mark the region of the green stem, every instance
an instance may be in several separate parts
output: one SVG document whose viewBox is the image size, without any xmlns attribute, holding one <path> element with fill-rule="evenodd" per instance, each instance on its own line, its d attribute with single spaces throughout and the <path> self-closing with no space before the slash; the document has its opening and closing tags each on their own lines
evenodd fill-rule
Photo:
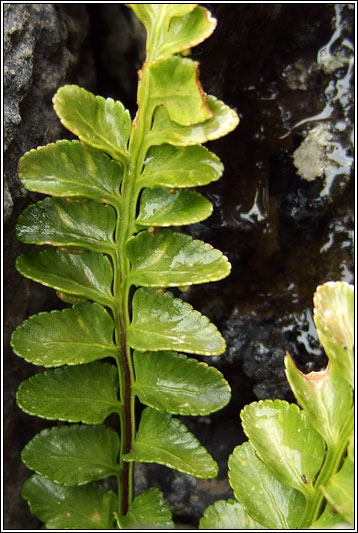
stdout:
<svg viewBox="0 0 358 533">
<path fill-rule="evenodd" d="M 113 310 L 114 320 L 115 340 L 116 346 L 121 347 L 123 335 L 121 325 L 119 301 L 117 297 L 120 292 L 120 268 L 119 245 L 119 237 L 121 221 L 121 211 L 117 208 L 117 222 L 115 234 L 116 250 L 115 257 L 113 258 L 114 278 L 113 289 L 116 305 L 115 309 Z M 120 419 L 121 437 L 124 433 L 125 429 L 125 407 L 123 390 L 125 390 L 125 382 L 122 359 L 120 349 L 116 360 L 118 372 L 120 399 L 123 408 L 119 414 Z M 119 473 L 117 477 L 118 495 L 118 512 L 120 516 L 122 514 L 123 500 L 124 496 L 122 475 L 123 467 L 124 440 L 122 437 L 120 441 Z"/>
<path fill-rule="evenodd" d="M 116 241 L 116 248 L 114 290 L 114 295 L 118 304 L 116 308 L 115 321 L 116 342 L 120 349 L 120 354 L 118 367 L 120 376 L 120 391 L 121 401 L 124 407 L 121 419 L 121 450 L 119 466 L 121 478 L 118 489 L 119 501 L 119 513 L 123 515 L 127 514 L 133 497 L 133 463 L 124 461 L 123 456 L 130 452 L 135 435 L 135 395 L 132 389 L 134 374 L 131 350 L 126 339 L 126 333 L 130 324 L 129 307 L 129 301 L 130 283 L 129 279 L 130 269 L 130 263 L 126 256 L 125 245 L 135 230 L 135 221 L 138 195 L 139 193 L 135 186 L 136 181 L 142 169 L 146 150 L 144 144 L 145 137 L 151 126 L 152 112 L 148 109 L 149 91 L 146 76 L 142 74 L 138 99 L 140 105 L 137 116 L 133 124 L 131 137 L 129 146 L 130 162 L 129 170 L 124 172 L 121 192 L 123 201 L 122 206 L 121 221 L 117 216 Z"/>
<path fill-rule="evenodd" d="M 339 469 L 344 455 L 346 451 L 349 439 L 353 428 L 354 418 L 350 415 L 342 428 L 337 444 L 331 444 L 327 446 L 327 450 L 323 465 L 314 486 L 315 490 L 314 496 L 312 500 L 306 508 L 301 524 L 301 528 L 309 527 L 311 525 L 318 519 L 321 512 L 324 498 L 323 492 L 321 491 L 320 486 L 324 486 L 328 481 Z"/>
</svg>

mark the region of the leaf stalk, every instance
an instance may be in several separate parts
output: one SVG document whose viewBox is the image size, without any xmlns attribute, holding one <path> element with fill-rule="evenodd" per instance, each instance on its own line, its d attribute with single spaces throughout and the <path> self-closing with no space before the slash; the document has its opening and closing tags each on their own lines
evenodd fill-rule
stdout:
<svg viewBox="0 0 358 533">
<path fill-rule="evenodd" d="M 341 465 L 343 457 L 346 452 L 349 438 L 353 429 L 354 422 L 354 418 L 350 413 L 343 427 L 337 443 L 328 445 L 325 460 L 315 483 L 315 492 L 312 501 L 307 504 L 304 516 L 303 515 L 301 526 L 303 528 L 307 527 L 317 520 L 322 509 L 324 498 L 324 494 L 320 487 L 325 485 L 332 476 L 337 473 Z"/>
</svg>

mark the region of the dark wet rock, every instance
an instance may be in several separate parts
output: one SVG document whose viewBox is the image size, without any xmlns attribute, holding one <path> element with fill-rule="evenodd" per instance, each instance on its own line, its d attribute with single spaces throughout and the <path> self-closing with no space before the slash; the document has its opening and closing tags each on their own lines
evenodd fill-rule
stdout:
<svg viewBox="0 0 358 533">
<path fill-rule="evenodd" d="M 175 523 L 187 524 L 187 527 L 197 527 L 200 519 L 208 505 L 212 504 L 219 499 L 227 499 L 233 496 L 232 491 L 229 485 L 226 475 L 213 480 L 201 480 L 180 473 L 158 465 L 150 465 L 136 464 L 135 471 L 136 488 L 140 493 L 154 485 L 162 491 L 166 496 L 166 502 L 171 509 Z"/>
<path fill-rule="evenodd" d="M 287 352 L 291 354 L 302 372 L 319 371 L 326 366 L 327 360 L 319 343 L 315 329 L 310 309 L 304 310 L 300 315 L 292 313 L 274 320 L 269 319 L 258 321 L 257 317 L 243 315 L 237 306 L 227 322 L 224 334 L 227 341 L 227 351 L 224 357 L 236 365 L 240 362 L 243 372 L 253 381 L 253 392 L 258 399 L 272 399 L 279 398 L 294 401 L 293 397 L 284 372 L 284 358 Z"/>
<path fill-rule="evenodd" d="M 204 62 L 202 77 L 206 91 L 218 90 L 212 80 L 221 80 L 218 95 L 236 107 L 241 118 L 240 127 L 225 141 L 217 141 L 211 144 L 225 159 L 225 178 L 230 181 L 230 198 L 225 198 L 224 182 L 208 187 L 216 196 L 214 204 L 216 209 L 208 224 L 231 230 L 249 231 L 260 226 L 265 235 L 274 237 L 277 210 L 281 219 L 283 215 L 294 224 L 311 224 L 326 215 L 326 210 L 343 195 L 353 175 L 352 163 L 353 159 L 352 133 L 353 115 L 353 55 L 352 44 L 354 13 L 350 6 L 284 5 L 237 6 L 228 13 L 226 6 L 213 4 L 219 19 L 218 29 L 198 55 Z M 321 172 L 308 174 L 310 182 L 294 164 L 301 146 L 309 146 L 308 140 L 323 128 L 328 142 L 322 142 L 321 166 L 313 160 L 311 166 L 321 168 Z M 226 32 L 219 30 L 226 25 L 236 27 L 236 33 L 230 33 L 225 43 L 227 53 L 220 63 L 219 71 L 212 59 L 223 44 Z M 237 43 L 247 42 L 245 50 Z M 301 157 L 307 162 L 307 150 Z"/>
<path fill-rule="evenodd" d="M 104 97 L 109 97 L 121 100 L 134 118 L 136 110 L 137 71 L 140 69 L 145 58 L 145 40 L 146 36 L 144 27 L 132 10 L 119 3 L 110 4 L 86 4 L 92 22 L 90 35 L 92 48 L 95 59 L 95 63 L 98 82 L 98 89 Z"/>
</svg>

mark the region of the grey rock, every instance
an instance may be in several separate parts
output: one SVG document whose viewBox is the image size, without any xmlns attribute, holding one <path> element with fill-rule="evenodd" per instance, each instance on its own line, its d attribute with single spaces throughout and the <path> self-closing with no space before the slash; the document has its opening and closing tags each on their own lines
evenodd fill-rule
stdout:
<svg viewBox="0 0 358 533">
<path fill-rule="evenodd" d="M 15 202 L 19 198 L 24 198 L 26 194 L 17 179 L 17 166 L 19 157 L 29 149 L 54 141 L 63 136 L 63 129 L 53 110 L 52 98 L 58 87 L 69 81 L 93 86 L 94 80 L 93 61 L 85 46 L 85 39 L 88 32 L 88 18 L 85 6 L 80 4 L 71 6 L 50 4 L 4 4 L 4 67 L 5 169 L 5 177 L 11 195 Z"/>
<path fill-rule="evenodd" d="M 4 186 L 4 216 L 5 222 L 10 217 L 12 213 L 13 203 L 12 197 L 9 191 L 7 184 L 5 181 Z"/>
</svg>

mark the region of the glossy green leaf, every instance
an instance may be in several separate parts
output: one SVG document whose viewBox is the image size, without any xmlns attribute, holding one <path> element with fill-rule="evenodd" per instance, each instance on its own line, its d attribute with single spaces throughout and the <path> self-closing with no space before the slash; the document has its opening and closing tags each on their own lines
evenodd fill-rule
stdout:
<svg viewBox="0 0 358 533">
<path fill-rule="evenodd" d="M 150 67 L 150 102 L 153 108 L 159 105 L 163 105 L 166 107 L 170 120 L 183 126 L 187 126 L 203 122 L 212 117 L 212 113 L 210 109 L 207 105 L 205 96 L 199 80 L 198 71 L 198 62 L 194 61 L 190 59 L 177 56 L 172 56 L 167 58 L 155 61 Z"/>
<path fill-rule="evenodd" d="M 256 529 L 258 530 L 266 528 L 251 518 L 244 508 L 239 502 L 230 499 L 225 501 L 221 500 L 217 501 L 206 509 L 199 523 L 199 529 L 211 530 L 212 529 L 229 530 L 238 529 L 236 530 Z"/>
<path fill-rule="evenodd" d="M 236 447 L 229 459 L 229 481 L 234 491 L 235 496 L 252 518 L 269 529 L 295 529 L 299 527 L 305 507 L 305 497 L 294 489 L 287 486 L 277 480 L 271 471 L 257 456 L 254 449 L 248 441 Z M 270 446 L 275 446 L 274 441 Z"/>
<path fill-rule="evenodd" d="M 351 524 L 354 524 L 354 519 L 355 499 L 354 495 L 355 487 L 355 475 L 354 464 L 348 459 L 346 459 L 340 471 L 330 478 L 327 483 L 323 486 L 321 488 L 326 498 L 335 509 L 339 512 L 341 516 Z"/>
<path fill-rule="evenodd" d="M 66 486 L 81 485 L 92 481 L 99 480 L 118 473 L 118 466 L 116 462 L 119 451 L 119 438 L 117 434 L 112 428 L 102 425 L 93 426 L 79 425 L 66 425 L 43 430 L 34 437 L 25 447 L 22 452 L 22 460 L 29 468 L 49 479 Z"/>
<path fill-rule="evenodd" d="M 99 252 L 113 253 L 114 245 L 113 235 L 116 225 L 116 214 L 113 208 L 93 201 L 89 201 L 81 203 L 72 203 L 60 198 L 46 198 L 46 199 L 30 206 L 20 215 L 16 229 L 18 239 L 25 243 L 48 244 L 72 248 L 77 246 Z"/>
<path fill-rule="evenodd" d="M 126 251 L 132 266 L 130 277 L 131 283 L 138 286 L 153 287 L 164 287 L 188 285 L 220 280 L 230 274 L 230 264 L 225 256 L 219 251 L 210 245 L 179 232 L 173 232 L 169 229 L 162 229 L 156 232 L 142 231 L 127 242 Z"/>
<path fill-rule="evenodd" d="M 212 34 L 216 26 L 216 21 L 204 7 L 197 7 L 183 16 L 176 16 L 170 19 L 170 24 L 165 36 L 165 40 L 162 41 L 157 53 L 161 57 L 183 51 L 191 48 L 202 42 Z"/>
<path fill-rule="evenodd" d="M 109 314 L 101 305 L 86 303 L 77 305 L 70 309 L 65 309 L 61 311 L 44 312 L 34 315 L 24 322 L 13 332 L 11 341 L 14 352 L 21 357 L 34 364 L 49 367 L 61 366 L 65 364 L 72 365 L 87 363 L 110 356 L 117 357 L 118 350 L 113 341 L 113 321 Z"/>
<path fill-rule="evenodd" d="M 196 8 L 197 4 L 125 4 L 132 9 L 141 22 L 145 25 L 148 32 L 154 32 L 163 30 L 158 24 L 158 22 L 161 18 L 161 26 L 165 28 L 170 22 L 173 17 L 181 17 L 191 12 Z"/>
<path fill-rule="evenodd" d="M 125 516 L 121 516 L 119 521 L 120 523 L 121 529 L 174 529 L 174 524 L 172 520 L 170 510 L 166 504 L 162 493 L 156 488 L 151 488 L 138 496 L 137 496 L 132 503 L 128 512 Z"/>
<path fill-rule="evenodd" d="M 152 189 L 144 189 L 141 196 L 140 203 L 140 209 L 138 217 L 136 221 L 139 225 L 146 226 L 177 226 L 190 224 L 199 222 L 209 217 L 212 212 L 212 204 L 204 197 L 197 192 L 185 190 L 172 190 L 161 187 L 156 187 Z"/>
<path fill-rule="evenodd" d="M 66 367 L 47 371 L 43 373 L 37 374 L 22 382 L 17 392 L 17 402 L 21 409 L 29 414 L 52 420 L 59 420 L 71 422 L 82 422 L 88 424 L 98 424 L 103 422 L 108 415 L 120 409 L 120 405 L 117 399 L 118 387 L 118 375 L 116 367 L 107 363 L 94 362 L 89 364 L 72 367 Z"/>
<path fill-rule="evenodd" d="M 86 529 L 91 530 L 102 529 L 109 530 L 114 529 L 113 514 L 117 506 L 117 499 L 114 493 L 94 484 L 78 487 L 65 487 L 51 481 L 39 475 L 34 475 L 24 483 L 21 495 L 28 501 L 32 514 L 44 523 L 46 528 L 55 530 L 68 529 L 79 530 Z"/>
<path fill-rule="evenodd" d="M 84 197 L 117 206 L 118 202 L 119 192 L 123 172 L 121 166 L 104 154 L 88 150 L 78 141 L 61 140 L 55 143 L 29 151 L 19 161 L 19 177 L 22 183 L 28 190 L 61 197 Z"/>
<path fill-rule="evenodd" d="M 90 299 L 108 306 L 111 306 L 113 302 L 113 296 L 111 290 L 113 275 L 112 265 L 106 256 L 93 252 L 87 251 L 80 254 L 67 253 L 54 249 L 49 248 L 39 252 L 23 254 L 17 258 L 16 267 L 22 275 L 33 280 L 60 291 L 73 295 Z"/>
<path fill-rule="evenodd" d="M 137 436 L 132 446 L 131 452 L 123 457 L 127 461 L 131 461 L 162 464 L 179 471 L 200 478 L 208 479 L 216 477 L 218 468 L 216 463 L 211 456 L 198 440 L 178 419 L 172 418 L 170 414 L 147 407 L 142 413 Z"/>
<path fill-rule="evenodd" d="M 239 119 L 235 111 L 224 104 L 213 96 L 207 96 L 207 103 L 213 114 L 213 117 L 199 124 L 188 126 L 183 126 L 171 121 L 167 111 L 163 106 L 157 108 L 154 114 L 153 125 L 151 132 L 147 135 L 146 140 L 147 147 L 168 143 L 178 146 L 187 146 L 205 143 L 205 142 L 219 138 L 234 130 L 238 124 Z"/>
<path fill-rule="evenodd" d="M 133 318 L 128 330 L 127 340 L 131 347 L 141 351 L 150 350 L 156 351 L 165 350 L 175 350 L 206 355 L 219 355 L 225 351 L 225 342 L 218 330 L 205 316 L 196 311 L 188 304 L 177 298 L 174 298 L 171 292 L 162 292 L 146 288 L 140 288 L 135 293 L 133 299 Z"/>
<path fill-rule="evenodd" d="M 318 287 L 314 296 L 314 319 L 320 342 L 323 346 L 328 357 L 351 386 L 354 389 L 354 355 L 353 351 L 354 341 L 354 287 L 344 282 L 329 282 Z"/>
<path fill-rule="evenodd" d="M 331 504 L 327 504 L 323 512 L 319 518 L 314 523 L 310 525 L 309 529 L 319 530 L 342 529 L 351 529 L 351 525 L 345 521 L 343 517 L 334 509 Z"/>
<path fill-rule="evenodd" d="M 58 90 L 53 99 L 54 104 L 54 108 L 61 121 L 64 126 L 80 138 L 80 140 L 94 148 L 101 150 L 109 154 L 115 159 L 126 161 L 128 157 L 127 144 L 131 129 L 131 118 L 129 113 L 124 107 L 122 103 L 109 98 L 105 99 L 100 96 L 96 96 L 82 88 L 75 85 L 66 85 Z"/>
<path fill-rule="evenodd" d="M 139 182 L 141 186 L 148 187 L 159 185 L 167 187 L 192 187 L 200 185 L 205 185 L 211 182 L 219 179 L 223 172 L 223 166 L 219 158 L 205 147 L 201 146 L 176 147 L 169 144 L 163 144 L 159 146 L 154 146 L 149 150 L 144 169 Z"/>
<path fill-rule="evenodd" d="M 225 406 L 230 400 L 230 388 L 223 376 L 216 368 L 207 365 L 207 364 L 174 352 L 154 352 L 142 353 L 135 351 L 133 356 L 136 379 L 133 387 L 134 391 L 142 403 L 173 414 L 190 415 L 205 415 L 218 410 Z"/>
<path fill-rule="evenodd" d="M 264 463 L 270 468 L 272 472 L 281 482 L 306 494 L 312 493 L 314 480 L 321 467 L 325 454 L 325 443 L 321 436 L 314 430 L 303 411 L 299 409 L 297 405 L 280 400 L 266 400 L 247 404 L 241 412 L 241 417 L 244 430 L 255 450 Z"/>
<path fill-rule="evenodd" d="M 312 372 L 308 374 L 303 374 L 296 366 L 289 353 L 285 358 L 286 373 L 292 390 L 301 407 L 305 410 L 306 415 L 311 424 L 315 429 L 325 440 L 327 444 L 334 445 L 338 444 L 341 430 L 347 419 L 353 415 L 353 400 L 352 391 L 349 385 L 330 362 L 325 370 L 318 372 Z"/>
<path fill-rule="evenodd" d="M 216 25 L 216 20 L 211 17 L 209 12 L 203 8 L 197 6 L 197 4 L 126 4 L 134 10 L 137 16 L 145 26 L 148 34 L 147 47 L 147 51 L 151 57 L 155 58 L 168 56 L 192 47 L 200 43 L 211 35 Z"/>
</svg>

